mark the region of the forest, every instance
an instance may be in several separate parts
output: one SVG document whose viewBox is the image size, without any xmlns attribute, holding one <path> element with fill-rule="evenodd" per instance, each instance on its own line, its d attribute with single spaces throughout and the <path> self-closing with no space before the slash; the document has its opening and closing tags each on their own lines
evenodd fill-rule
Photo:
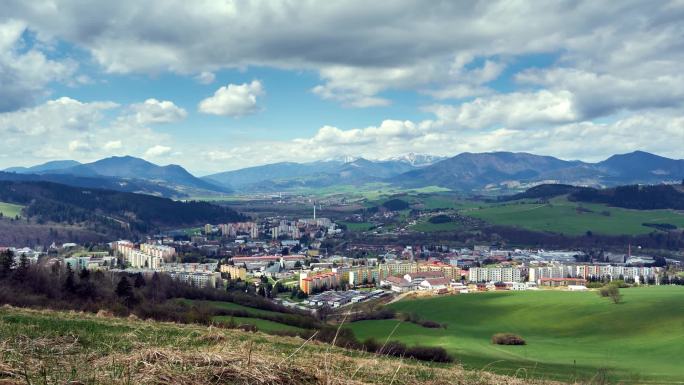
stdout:
<svg viewBox="0 0 684 385">
<path fill-rule="evenodd" d="M 148 195 L 102 189 L 73 187 L 49 182 L 32 182 L 0 181 L 0 202 L 14 203 L 26 206 L 23 214 L 31 218 L 35 218 L 38 223 L 52 222 L 69 224 L 82 223 L 102 225 L 114 228 L 124 227 L 133 232 L 147 232 L 156 228 L 196 225 L 207 223 L 223 223 L 244 220 L 246 217 L 229 208 L 215 205 L 207 202 L 190 201 L 184 202 Z"/>
</svg>

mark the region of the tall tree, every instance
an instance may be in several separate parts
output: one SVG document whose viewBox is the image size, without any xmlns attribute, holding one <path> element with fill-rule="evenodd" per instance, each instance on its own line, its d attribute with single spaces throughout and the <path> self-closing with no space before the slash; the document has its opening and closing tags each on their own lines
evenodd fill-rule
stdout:
<svg viewBox="0 0 684 385">
<path fill-rule="evenodd" d="M 0 278 L 4 278 L 10 276 L 11 273 L 15 265 L 14 254 L 11 250 L 7 250 L 0 253 Z"/>
</svg>

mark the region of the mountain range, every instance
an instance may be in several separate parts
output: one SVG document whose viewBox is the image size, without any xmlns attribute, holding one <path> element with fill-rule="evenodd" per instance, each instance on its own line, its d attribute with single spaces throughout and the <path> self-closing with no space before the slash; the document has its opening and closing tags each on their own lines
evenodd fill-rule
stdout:
<svg viewBox="0 0 684 385">
<path fill-rule="evenodd" d="M 304 163 L 285 162 L 253 167 L 209 175 L 202 179 L 241 191 L 276 191 L 300 188 L 319 188 L 337 185 L 361 185 L 367 183 L 382 181 L 395 176 L 430 165 L 426 157 L 417 158 L 412 157 L 373 161 L 362 158 L 348 158 L 344 160 L 333 160 Z"/>
<path fill-rule="evenodd" d="M 182 197 L 210 193 L 229 193 L 231 189 L 195 177 L 182 167 L 177 165 L 160 166 L 139 158 L 129 156 L 105 158 L 91 163 L 82 164 L 74 161 L 55 161 L 27 168 L 12 167 L 0 174 L 0 180 L 47 181 L 82 187 L 98 187 L 114 189 L 120 191 L 145 193 L 152 195 Z"/>
<path fill-rule="evenodd" d="M 603 161 L 592 163 L 577 161 L 568 161 L 548 156 L 542 156 L 525 153 L 497 152 L 476 154 L 470 153 L 463 153 L 419 170 L 410 171 L 390 179 L 391 183 L 407 187 L 422 187 L 428 185 L 434 185 L 457 190 L 465 191 L 518 189 L 541 183 L 562 183 L 581 186 L 606 187 L 629 184 L 651 184 L 681 182 L 684 177 L 684 160 L 671 159 L 641 151 L 626 154 L 614 155 Z"/>
<path fill-rule="evenodd" d="M 306 188 L 310 189 L 381 182 L 399 187 L 412 188 L 436 186 L 469 193 L 518 191 L 542 183 L 562 183 L 581 186 L 606 187 L 629 184 L 680 183 L 684 177 L 684 160 L 668 158 L 641 151 L 616 155 L 596 163 L 559 159 L 554 157 L 512 152 L 464 153 L 448 158 L 419 154 L 412 154 L 381 160 L 370 160 L 362 158 L 350 158 L 301 163 L 281 162 L 219 173 L 197 178 L 178 165 L 159 166 L 144 160 L 128 156 L 107 158 L 95 162 L 83 164 L 73 161 L 56 161 L 28 168 L 16 167 L 0 172 L 0 180 L 34 180 L 49 181 L 83 187 L 93 187 L 99 184 L 104 188 L 174 197 L 185 197 L 193 195 L 220 194 L 231 192 L 273 192 Z"/>
</svg>

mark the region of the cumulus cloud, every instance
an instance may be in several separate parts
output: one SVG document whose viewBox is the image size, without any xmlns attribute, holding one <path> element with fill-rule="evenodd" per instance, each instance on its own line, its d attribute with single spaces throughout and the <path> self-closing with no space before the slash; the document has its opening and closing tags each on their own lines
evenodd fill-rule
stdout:
<svg viewBox="0 0 684 385">
<path fill-rule="evenodd" d="M 151 147 L 145 152 L 145 156 L 155 158 L 153 157 L 158 157 L 169 154 L 172 150 L 171 147 L 160 145 L 156 145 L 152 147 Z"/>
<path fill-rule="evenodd" d="M 22 36 L 26 29 L 26 25 L 22 22 L 15 20 L 4 21 L 0 20 L 0 112 L 11 111 L 33 104 L 35 100 L 48 93 L 47 87 L 49 83 L 57 81 L 64 81 L 73 75 L 77 67 L 75 62 L 67 60 L 61 61 L 51 60 L 46 57 L 44 53 L 34 47 L 27 45 Z"/>
<path fill-rule="evenodd" d="M 676 75 L 684 59 L 681 43 L 684 39 L 684 30 L 680 23 L 684 10 L 678 2 L 615 2 L 600 4 L 588 0 L 571 3 L 555 2 L 540 4 L 485 1 L 457 3 L 401 1 L 390 4 L 373 4 L 360 0 L 339 3 L 297 2 L 282 0 L 263 2 L 204 2 L 200 4 L 178 0 L 160 1 L 153 5 L 126 0 L 102 4 L 96 9 L 80 2 L 62 1 L 59 7 L 35 6 L 21 0 L 10 0 L 4 4 L 3 13 L 18 20 L 24 20 L 41 34 L 68 41 L 86 49 L 105 71 L 117 73 L 173 71 L 182 74 L 197 74 L 200 82 L 212 80 L 211 70 L 257 66 L 318 71 L 322 82 L 312 90 L 318 96 L 354 107 L 384 106 L 392 101 L 382 94 L 387 90 L 406 89 L 419 90 L 438 99 L 459 99 L 485 95 L 491 91 L 485 84 L 501 75 L 502 58 L 513 59 L 524 55 L 553 54 L 562 65 L 602 74 L 612 74 L 621 79 Z M 482 63 L 480 68 L 472 68 L 472 62 Z"/>
<path fill-rule="evenodd" d="M 37 136 L 49 134 L 56 130 L 62 131 L 83 132 L 92 130 L 102 118 L 104 111 L 118 107 L 117 103 L 107 102 L 98 102 L 86 103 L 67 97 L 62 97 L 32 108 L 27 108 L 17 111 L 0 114 L 0 133 L 4 133 L 5 138 L 9 135 L 20 135 Z"/>
<path fill-rule="evenodd" d="M 529 84 L 572 93 L 575 105 L 583 120 L 612 114 L 624 110 L 640 110 L 660 108 L 682 107 L 684 95 L 684 75 L 679 73 L 667 74 L 651 74 L 647 77 L 635 77 L 628 75 L 621 77 L 614 74 L 599 74 L 594 72 L 571 68 L 530 69 L 520 73 L 515 77 L 521 84 Z"/>
<path fill-rule="evenodd" d="M 470 79 L 480 78 L 480 84 L 501 74 L 497 58 L 544 53 L 557 54 L 561 63 L 600 74 L 618 72 L 636 74 L 676 74 L 684 57 L 680 43 L 684 38 L 684 30 L 681 26 L 682 7 L 676 3 L 615 2 L 604 4 L 588 1 L 536 4 L 487 1 L 448 4 L 405 1 L 391 4 L 373 4 L 360 0 L 343 3 L 291 2 L 287 0 L 264 2 L 190 3 L 179 0 L 159 2 L 153 6 L 129 0 L 113 2 L 94 9 L 80 2 L 63 1 L 59 7 L 33 6 L 23 1 L 12 0 L 4 4 L 4 14 L 27 22 L 44 36 L 54 36 L 84 47 L 106 71 L 118 73 L 170 71 L 185 74 L 204 72 L 198 79 L 212 79 L 208 72 L 223 68 L 244 68 L 249 65 L 318 71 L 323 82 L 313 91 L 324 98 L 359 107 L 386 105 L 391 101 L 381 95 L 383 91 L 408 87 L 431 90 L 429 94 L 441 99 L 477 96 L 488 90 Z M 464 57 L 484 59 L 483 68 L 459 79 L 452 67 Z"/>
<path fill-rule="evenodd" d="M 525 93 L 519 92 L 482 97 L 458 106 L 439 105 L 428 107 L 427 110 L 434 112 L 443 124 L 447 124 L 474 129 L 492 128 L 496 126 L 514 128 L 532 128 L 550 124 L 571 122 L 577 120 L 579 116 L 573 103 L 573 95 L 567 91 L 552 92 L 545 90 Z"/>
<path fill-rule="evenodd" d="M 115 103 L 106 101 L 84 102 L 66 97 L 62 97 L 31 107 L 12 112 L 0 113 L 0 153 L 13 155 L 8 165 L 39 163 L 49 160 L 69 158 L 88 161 L 97 159 L 124 151 L 128 154 L 140 156 L 146 152 L 152 144 L 166 143 L 170 140 L 167 134 L 158 133 L 130 118 L 130 106 L 123 107 Z M 125 147 L 122 138 L 128 142 Z"/>
<path fill-rule="evenodd" d="M 239 85 L 231 84 L 222 87 L 217 90 L 214 95 L 201 101 L 198 106 L 198 111 L 208 114 L 236 117 L 252 114 L 258 111 L 257 97 L 262 96 L 264 92 L 261 82 L 254 79 L 251 83 L 244 83 Z"/>
<path fill-rule="evenodd" d="M 160 101 L 151 97 L 142 103 L 133 104 L 129 107 L 133 114 L 129 117 L 134 119 L 138 124 L 145 125 L 149 124 L 170 123 L 176 122 L 182 120 L 187 116 L 187 112 L 170 101 Z"/>
</svg>

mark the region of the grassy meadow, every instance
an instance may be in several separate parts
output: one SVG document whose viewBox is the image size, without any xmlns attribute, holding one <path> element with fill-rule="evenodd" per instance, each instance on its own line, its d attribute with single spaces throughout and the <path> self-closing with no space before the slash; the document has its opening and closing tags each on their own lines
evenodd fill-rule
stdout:
<svg viewBox="0 0 684 385">
<path fill-rule="evenodd" d="M 447 328 L 431 329 L 395 320 L 356 321 L 349 326 L 359 339 L 374 338 L 382 343 L 388 336 L 411 345 L 415 344 L 444 347 L 466 367 L 472 369 L 484 369 L 502 373 L 580 382 L 604 379 L 615 382 L 638 384 L 647 383 L 667 384 L 684 383 L 684 291 L 684 287 L 651 287 L 623 289 L 624 301 L 617 305 L 593 292 L 566 292 L 554 291 L 482 293 L 400 301 L 389 306 L 401 312 L 415 313 L 427 319 L 446 324 Z M 528 343 L 524 346 L 503 346 L 491 344 L 490 339 L 494 333 L 509 332 L 522 336 Z"/>
<path fill-rule="evenodd" d="M 369 354 L 302 339 L 193 325 L 157 322 L 84 313 L 21 309 L 2 305 L 0 309 L 0 383 L 9 385 L 22 384 L 69 384 L 114 385 L 148 384 L 191 385 L 242 384 L 285 385 L 309 384 L 313 385 L 382 384 L 404 385 L 417 384 L 444 385 L 457 383 L 463 385 L 499 384 L 506 385 L 547 385 L 547 382 L 499 376 L 484 372 L 465 371 L 457 365 L 441 365 Z"/>
<path fill-rule="evenodd" d="M 13 218 L 17 216 L 17 215 L 21 216 L 21 210 L 25 207 L 23 206 L 9 203 L 1 202 L 0 203 L 0 214 L 5 217 L 9 217 Z"/>
<path fill-rule="evenodd" d="M 234 323 L 238 325 L 244 324 L 248 324 L 256 326 L 258 330 L 266 332 L 283 331 L 299 331 L 303 330 L 302 328 L 263 318 L 274 317 L 286 317 L 294 319 L 301 317 L 295 314 L 288 314 L 249 307 L 234 303 L 218 301 L 205 301 L 182 299 L 177 300 L 187 304 L 201 304 L 218 309 L 238 311 L 243 311 L 249 314 L 249 317 L 235 316 L 214 316 L 212 319 L 215 323 L 228 325 L 232 317 Z"/>
<path fill-rule="evenodd" d="M 493 224 L 519 227 L 536 231 L 547 231 L 572 235 L 581 235 L 589 231 L 599 234 L 612 235 L 627 235 L 646 234 L 656 230 L 651 227 L 643 226 L 642 223 L 668 223 L 684 228 L 684 214 L 670 210 L 632 210 L 597 204 L 571 202 L 562 197 L 552 200 L 547 204 L 543 204 L 527 202 L 514 202 L 484 205 L 480 208 L 474 208 L 463 211 L 464 215 L 478 218 Z"/>
</svg>

